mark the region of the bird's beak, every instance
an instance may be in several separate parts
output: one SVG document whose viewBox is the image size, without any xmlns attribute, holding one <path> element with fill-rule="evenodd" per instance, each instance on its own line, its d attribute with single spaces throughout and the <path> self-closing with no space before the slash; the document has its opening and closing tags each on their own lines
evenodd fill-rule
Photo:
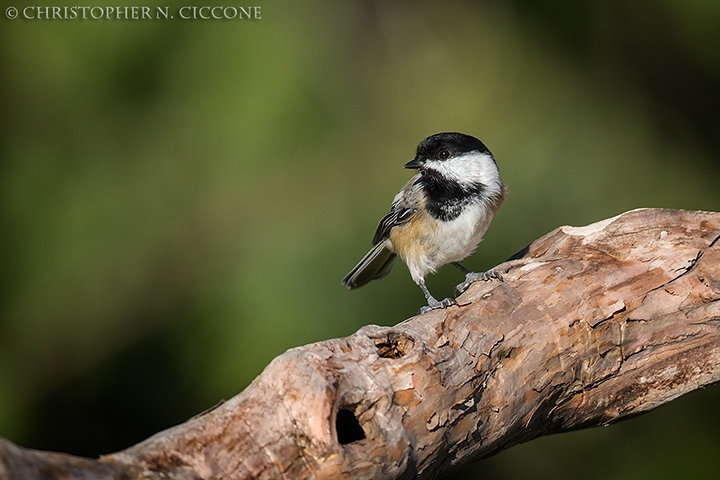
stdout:
<svg viewBox="0 0 720 480">
<path fill-rule="evenodd" d="M 409 162 L 404 165 L 404 168 L 413 169 L 420 169 L 424 163 L 419 157 L 415 157 L 412 161 Z"/>
</svg>

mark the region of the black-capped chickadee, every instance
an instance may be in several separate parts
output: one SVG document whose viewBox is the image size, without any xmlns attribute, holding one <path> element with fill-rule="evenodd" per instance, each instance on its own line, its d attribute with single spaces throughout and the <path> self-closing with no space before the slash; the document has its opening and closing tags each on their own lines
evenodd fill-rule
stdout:
<svg viewBox="0 0 720 480">
<path fill-rule="evenodd" d="M 420 309 L 420 313 L 437 308 L 445 308 L 456 303 L 454 299 L 435 300 L 425 285 L 425 276 L 436 271 L 441 266 L 452 263 L 466 275 L 466 280 L 456 287 L 460 294 L 476 280 L 503 279 L 496 271 L 473 272 L 458 263 L 473 253 L 483 237 L 495 213 L 504 199 L 506 189 L 500 178 L 496 163 L 491 153 L 479 139 L 459 132 L 433 134 L 418 145 L 415 158 L 403 167 L 419 170 L 404 186 L 394 199 L 389 212 L 380 222 L 372 240 L 373 247 L 341 282 L 351 290 L 388 275 L 396 256 L 400 257 L 408 267 L 412 278 L 425 294 L 428 305 Z"/>
</svg>

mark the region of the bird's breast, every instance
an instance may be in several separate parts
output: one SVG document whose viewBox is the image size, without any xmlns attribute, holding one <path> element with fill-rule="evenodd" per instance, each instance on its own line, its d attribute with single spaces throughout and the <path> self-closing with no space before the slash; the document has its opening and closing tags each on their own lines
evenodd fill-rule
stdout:
<svg viewBox="0 0 720 480">
<path fill-rule="evenodd" d="M 452 220 L 446 221 L 436 219 L 425 210 L 421 210 L 409 221 L 405 224 L 393 227 L 390 233 L 390 239 L 394 252 L 407 264 L 414 281 L 436 271 L 439 267 L 452 262 L 461 260 L 472 254 L 481 240 L 488 226 L 491 217 L 486 210 L 479 205 L 467 206 L 463 213 Z"/>
</svg>

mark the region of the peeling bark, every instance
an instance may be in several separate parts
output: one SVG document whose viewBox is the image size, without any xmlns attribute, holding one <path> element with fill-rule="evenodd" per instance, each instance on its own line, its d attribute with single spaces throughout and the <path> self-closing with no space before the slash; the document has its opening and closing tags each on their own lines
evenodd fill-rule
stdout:
<svg viewBox="0 0 720 480">
<path fill-rule="evenodd" d="M 96 478 L 357 479 L 434 478 L 464 462 L 487 456 L 542 435 L 606 424 L 648 411 L 683 394 L 720 379 L 720 213 L 642 209 L 581 228 L 561 227 L 539 239 L 499 268 L 505 281 L 478 282 L 458 299 L 460 305 L 414 317 L 393 327 L 366 326 L 351 336 L 292 349 L 275 359 L 245 391 L 218 407 L 121 452 L 92 460 L 22 449 L 0 440 L 0 478 Z"/>
</svg>

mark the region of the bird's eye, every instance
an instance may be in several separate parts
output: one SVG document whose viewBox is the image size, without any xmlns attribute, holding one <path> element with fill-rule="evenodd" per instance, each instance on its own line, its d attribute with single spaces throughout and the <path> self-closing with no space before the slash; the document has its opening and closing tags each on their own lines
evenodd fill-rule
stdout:
<svg viewBox="0 0 720 480">
<path fill-rule="evenodd" d="M 445 150 L 443 150 L 439 152 L 438 157 L 441 159 L 448 159 L 450 155 L 449 151 Z"/>
</svg>

